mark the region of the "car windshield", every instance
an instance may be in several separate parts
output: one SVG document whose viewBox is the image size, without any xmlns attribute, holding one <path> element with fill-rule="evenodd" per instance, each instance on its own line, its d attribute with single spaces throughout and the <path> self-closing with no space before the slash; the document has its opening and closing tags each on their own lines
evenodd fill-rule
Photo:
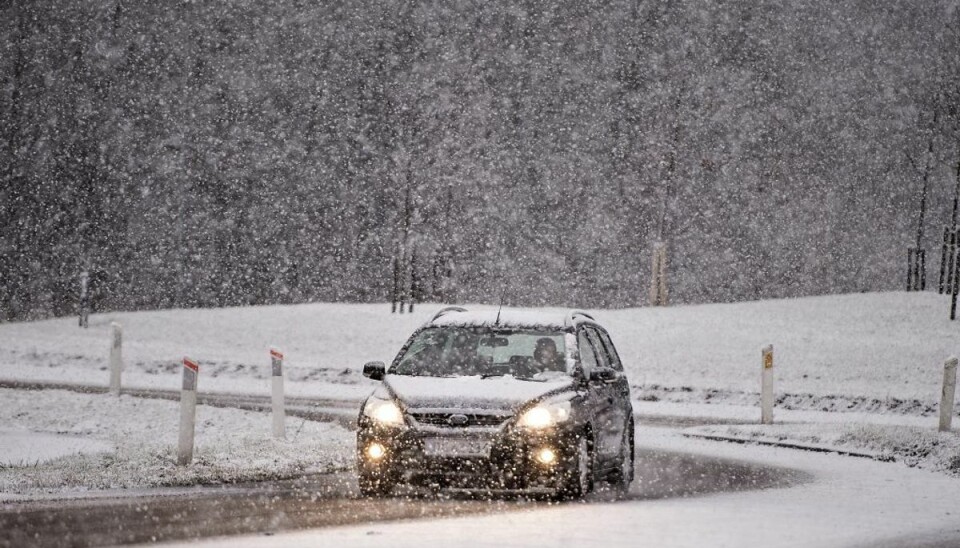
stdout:
<svg viewBox="0 0 960 548">
<path fill-rule="evenodd" d="M 443 377 L 478 375 L 488 377 L 509 375 L 526 380 L 546 380 L 566 373 L 564 334 L 560 331 L 450 327 L 425 328 L 415 336 L 400 359 L 390 370 L 390 374 Z"/>
</svg>

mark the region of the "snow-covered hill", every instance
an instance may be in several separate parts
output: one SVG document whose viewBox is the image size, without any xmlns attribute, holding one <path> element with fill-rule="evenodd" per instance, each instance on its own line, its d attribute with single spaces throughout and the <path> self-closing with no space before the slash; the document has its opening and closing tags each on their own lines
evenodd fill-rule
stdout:
<svg viewBox="0 0 960 548">
<path fill-rule="evenodd" d="M 868 293 L 742 303 L 594 311 L 597 319 L 611 330 L 638 396 L 647 400 L 752 402 L 759 385 L 760 348 L 767 343 L 776 346 L 776 391 L 792 395 L 782 405 L 817 407 L 831 401 L 834 409 L 869 400 L 917 400 L 901 406 L 907 412 L 928 412 L 939 396 L 942 363 L 949 355 L 960 353 L 960 323 L 947 320 L 947 297 L 929 293 Z M 268 349 L 272 344 L 285 350 L 290 394 L 350 398 L 361 398 L 373 385 L 359 374 L 365 360 L 390 360 L 410 333 L 442 305 L 422 304 L 413 315 L 390 315 L 388 304 L 318 304 L 97 314 L 91 317 L 89 330 L 77 328 L 75 318 L 0 325 L 0 379 L 36 379 L 106 384 L 110 321 L 120 322 L 124 328 L 125 386 L 178 388 L 181 356 L 189 355 L 201 361 L 200 391 L 268 392 Z"/>
</svg>

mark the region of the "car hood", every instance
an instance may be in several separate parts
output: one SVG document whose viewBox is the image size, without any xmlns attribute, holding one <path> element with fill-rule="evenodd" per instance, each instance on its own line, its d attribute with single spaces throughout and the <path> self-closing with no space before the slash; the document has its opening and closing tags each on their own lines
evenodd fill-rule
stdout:
<svg viewBox="0 0 960 548">
<path fill-rule="evenodd" d="M 502 411 L 513 412 L 528 402 L 550 393 L 562 391 L 573 386 L 573 379 L 568 376 L 560 376 L 542 381 L 523 380 L 508 376 L 483 378 L 479 376 L 451 377 L 438 377 L 387 375 L 384 380 L 386 386 L 408 409 L 460 409 Z"/>
</svg>

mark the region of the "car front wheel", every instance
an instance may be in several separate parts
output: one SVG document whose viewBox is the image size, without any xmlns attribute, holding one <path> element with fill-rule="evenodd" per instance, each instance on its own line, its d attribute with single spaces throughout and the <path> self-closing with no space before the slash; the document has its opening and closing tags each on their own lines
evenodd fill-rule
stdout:
<svg viewBox="0 0 960 548">
<path fill-rule="evenodd" d="M 616 488 L 621 494 L 625 494 L 628 490 L 634 478 L 635 461 L 634 430 L 634 425 L 632 419 L 625 428 L 620 452 L 620 467 L 615 472 L 613 478 L 613 483 Z"/>
<path fill-rule="evenodd" d="M 563 481 L 558 493 L 561 499 L 576 499 L 583 498 L 591 491 L 593 482 L 593 474 L 592 457 L 588 441 L 586 436 L 580 436 L 575 454 L 569 459 L 567 468 L 564 474 Z"/>
</svg>

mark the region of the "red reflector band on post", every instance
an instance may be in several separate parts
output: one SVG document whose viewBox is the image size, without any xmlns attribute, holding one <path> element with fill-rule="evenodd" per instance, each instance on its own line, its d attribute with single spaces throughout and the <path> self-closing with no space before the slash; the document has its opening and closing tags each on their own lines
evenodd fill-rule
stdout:
<svg viewBox="0 0 960 548">
<path fill-rule="evenodd" d="M 199 366 L 197 362 L 186 357 L 183 360 L 183 375 L 182 390 L 189 391 L 195 391 L 197 386 L 197 380 L 199 373 Z"/>
<path fill-rule="evenodd" d="M 270 350 L 271 362 L 272 376 L 277 377 L 282 376 L 282 372 L 283 354 L 278 350 L 273 348 Z"/>
</svg>

